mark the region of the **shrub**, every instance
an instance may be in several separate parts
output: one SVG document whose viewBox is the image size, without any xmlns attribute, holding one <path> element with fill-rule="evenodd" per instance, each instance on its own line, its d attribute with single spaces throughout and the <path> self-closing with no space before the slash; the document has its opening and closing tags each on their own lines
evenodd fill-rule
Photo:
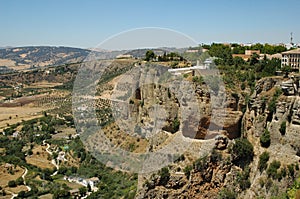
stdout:
<svg viewBox="0 0 300 199">
<path fill-rule="evenodd" d="M 270 133 L 266 128 L 264 132 L 260 137 L 260 140 L 261 146 L 266 148 L 270 146 L 271 141 L 270 137 Z"/>
<path fill-rule="evenodd" d="M 286 121 L 283 121 L 281 124 L 279 131 L 280 131 L 281 135 L 285 135 L 286 131 Z"/>
<path fill-rule="evenodd" d="M 69 168 L 63 166 L 59 168 L 58 173 L 59 174 L 65 175 L 67 173 L 68 169 Z"/>
<path fill-rule="evenodd" d="M 8 186 L 11 187 L 16 187 L 17 186 L 15 181 L 13 180 L 12 180 L 8 182 Z"/>
<path fill-rule="evenodd" d="M 184 154 L 181 154 L 181 155 L 177 157 L 176 155 L 174 162 L 177 163 L 175 162 L 180 162 L 185 160 L 185 158 Z"/>
<path fill-rule="evenodd" d="M 17 178 L 15 182 L 17 186 L 18 185 L 23 185 L 24 183 L 24 181 L 22 177 L 18 177 L 20 178 Z"/>
<path fill-rule="evenodd" d="M 200 158 L 195 161 L 193 165 L 195 170 L 197 171 L 201 171 L 207 168 L 208 158 L 207 156 L 203 156 L 205 157 Z"/>
<path fill-rule="evenodd" d="M 277 100 L 282 93 L 281 89 L 277 88 L 279 89 L 276 89 L 275 93 L 268 105 L 268 111 L 269 111 L 271 115 L 276 111 L 276 104 Z"/>
<path fill-rule="evenodd" d="M 218 195 L 218 199 L 235 199 L 237 196 L 236 192 L 233 191 L 227 188 L 223 188 L 219 193 Z"/>
<path fill-rule="evenodd" d="M 260 186 L 262 189 L 265 185 L 265 183 L 264 179 L 260 178 L 259 181 Z"/>
<path fill-rule="evenodd" d="M 166 167 L 163 168 L 159 171 L 160 179 L 159 183 L 162 185 L 166 185 L 170 178 L 170 176 L 169 169 Z"/>
<path fill-rule="evenodd" d="M 268 167 L 267 163 L 269 159 L 269 153 L 265 151 L 266 152 L 264 152 L 259 156 L 259 160 L 258 167 L 261 173 L 262 172 L 267 168 L 267 165 Z"/>
<path fill-rule="evenodd" d="M 215 163 L 221 161 L 222 161 L 222 154 L 220 153 L 215 149 L 213 149 L 210 157 L 211 161 L 211 162 Z"/>
<path fill-rule="evenodd" d="M 202 76 L 194 76 L 192 79 L 193 82 L 201 85 L 202 83 L 203 85 L 204 80 Z"/>
<path fill-rule="evenodd" d="M 242 89 L 240 90 L 245 90 L 246 86 L 244 82 L 243 82 L 240 87 Z"/>
<path fill-rule="evenodd" d="M 294 169 L 294 165 L 292 164 L 291 164 L 286 167 L 288 167 L 289 175 L 290 177 L 294 177 L 294 173 L 295 173 Z"/>
<path fill-rule="evenodd" d="M 187 179 L 189 179 L 191 170 L 192 170 L 192 166 L 188 165 L 190 166 L 186 166 L 183 171 L 184 171 L 185 174 Z"/>
<path fill-rule="evenodd" d="M 173 120 L 172 124 L 172 128 L 171 133 L 174 133 L 178 131 L 180 126 L 180 122 L 178 118 L 177 117 Z"/>
<path fill-rule="evenodd" d="M 282 164 L 278 161 L 274 160 L 269 166 L 267 170 L 267 174 L 268 176 L 273 178 L 274 179 L 278 179 L 279 177 L 279 175 L 277 171 L 280 167 L 281 165 Z"/>
<path fill-rule="evenodd" d="M 21 198 L 25 198 L 26 191 L 25 193 L 25 191 L 21 191 L 18 193 L 18 197 Z"/>
<path fill-rule="evenodd" d="M 233 159 L 233 163 L 236 165 L 244 167 L 245 166 L 249 164 L 253 159 L 254 154 L 252 145 L 247 139 L 243 138 L 240 138 L 235 140 L 235 144 L 233 146 L 230 151 Z"/>
<path fill-rule="evenodd" d="M 280 174 L 280 178 L 285 178 L 287 174 L 287 171 L 285 167 L 281 169 Z"/>
<path fill-rule="evenodd" d="M 236 182 L 242 190 L 246 190 L 246 189 L 250 188 L 251 184 L 249 179 L 250 171 L 249 167 L 246 167 L 243 172 L 238 173 L 237 177 Z"/>
<path fill-rule="evenodd" d="M 295 168 L 298 172 L 299 170 L 299 165 L 297 164 L 296 163 Z"/>
</svg>

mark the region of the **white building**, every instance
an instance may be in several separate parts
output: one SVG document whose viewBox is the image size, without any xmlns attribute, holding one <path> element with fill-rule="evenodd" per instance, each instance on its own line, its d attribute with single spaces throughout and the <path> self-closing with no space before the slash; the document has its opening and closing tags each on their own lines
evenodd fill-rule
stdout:
<svg viewBox="0 0 300 199">
<path fill-rule="evenodd" d="M 282 67 L 286 66 L 290 66 L 293 70 L 297 70 L 300 71 L 299 68 L 300 70 L 300 48 L 297 49 L 288 51 L 282 53 L 281 66 Z"/>
</svg>

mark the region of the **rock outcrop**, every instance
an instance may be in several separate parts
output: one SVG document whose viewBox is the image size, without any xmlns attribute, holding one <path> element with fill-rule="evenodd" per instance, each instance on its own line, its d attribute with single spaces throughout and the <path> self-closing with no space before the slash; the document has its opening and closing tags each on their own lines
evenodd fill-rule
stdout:
<svg viewBox="0 0 300 199">
<path fill-rule="evenodd" d="M 207 153 L 209 155 L 195 161 L 188 172 L 179 165 L 188 165 L 188 163 L 175 163 L 170 166 L 170 180 L 164 185 L 157 184 L 157 180 L 158 176 L 148 179 L 149 181 L 137 194 L 138 198 L 218 198 L 221 193 L 230 194 L 238 198 L 256 198 L 263 197 L 267 198 L 284 194 L 288 187 L 292 186 L 295 175 L 293 172 L 298 173 L 296 165 L 300 164 L 300 100 L 297 81 L 295 83 L 295 78 L 285 79 L 278 77 L 272 78 L 265 78 L 257 82 L 255 90 L 253 94 L 247 102 L 243 96 L 237 95 L 229 95 L 226 100 L 226 109 L 212 113 L 212 109 L 209 105 L 210 93 L 206 92 L 204 88 L 196 87 L 196 93 L 198 97 L 199 105 L 207 113 L 200 118 L 196 133 L 191 136 L 188 132 L 196 131 L 194 128 L 189 131 L 190 126 L 189 121 L 182 129 L 183 134 L 189 137 L 193 137 L 199 139 L 215 138 L 215 145 L 214 150 Z M 245 169 L 234 164 L 232 155 L 231 148 L 235 141 L 230 139 L 236 138 L 241 136 L 248 139 L 253 146 L 254 154 L 253 160 Z M 279 178 L 272 177 L 266 172 L 271 162 L 276 161 L 280 161 L 280 167 L 277 172 L 277 176 L 283 176 Z M 259 171 L 260 156 L 263 152 L 267 152 L 269 156 L 267 167 L 264 171 Z M 262 147 L 260 143 L 260 138 L 265 131 L 270 132 L 270 146 L 267 148 Z M 287 81 L 290 86 L 287 93 L 286 91 Z M 177 171 L 178 167 L 182 170 L 178 173 Z M 247 106 L 244 112 L 241 109 Z M 181 172 L 185 170 L 185 174 Z"/>
</svg>

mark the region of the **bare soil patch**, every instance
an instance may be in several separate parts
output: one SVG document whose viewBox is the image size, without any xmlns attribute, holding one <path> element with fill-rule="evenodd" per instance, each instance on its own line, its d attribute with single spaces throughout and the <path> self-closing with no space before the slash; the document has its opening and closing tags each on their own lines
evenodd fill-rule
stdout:
<svg viewBox="0 0 300 199">
<path fill-rule="evenodd" d="M 54 88 L 52 87 L 63 85 L 63 83 L 56 83 L 44 81 L 39 82 L 35 83 L 34 83 L 26 87 L 27 88 Z"/>
<path fill-rule="evenodd" d="M 0 181 L 0 185 L 1 187 L 5 187 L 8 186 L 8 182 L 12 180 L 16 180 L 17 178 L 21 177 L 25 170 L 18 166 L 15 169 L 13 164 L 12 167 L 7 167 L 7 165 L 3 164 L 0 167 L 0 177 L 1 175 Z"/>
<path fill-rule="evenodd" d="M 42 112 L 46 109 L 39 107 L 24 106 L 20 107 L 0 107 L 0 129 L 6 128 L 8 123 L 10 125 L 15 124 L 24 120 L 26 121 L 32 119 L 43 116 L 42 115 Z"/>
<path fill-rule="evenodd" d="M 26 157 L 26 162 L 28 163 L 36 166 L 43 169 L 47 168 L 52 169 L 54 168 L 54 166 L 51 162 L 51 160 L 48 160 L 49 155 L 46 151 L 46 146 L 42 146 L 38 145 L 39 146 L 35 146 L 32 151 L 33 151 L 33 155 L 29 156 Z"/>
</svg>

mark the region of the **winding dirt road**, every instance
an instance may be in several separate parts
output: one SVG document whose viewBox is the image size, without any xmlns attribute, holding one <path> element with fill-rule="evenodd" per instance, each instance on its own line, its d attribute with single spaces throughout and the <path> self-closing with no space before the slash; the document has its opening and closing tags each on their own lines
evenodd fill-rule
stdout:
<svg viewBox="0 0 300 199">
<path fill-rule="evenodd" d="M 51 162 L 56 168 L 58 170 L 54 172 L 51 176 L 53 176 L 57 175 L 59 169 L 59 165 L 56 163 L 55 159 L 52 159 Z M 52 156 L 53 154 L 53 152 L 49 150 L 50 146 L 50 144 L 46 143 L 46 140 L 43 140 L 43 144 L 46 144 L 47 145 L 46 152 Z"/>
</svg>

